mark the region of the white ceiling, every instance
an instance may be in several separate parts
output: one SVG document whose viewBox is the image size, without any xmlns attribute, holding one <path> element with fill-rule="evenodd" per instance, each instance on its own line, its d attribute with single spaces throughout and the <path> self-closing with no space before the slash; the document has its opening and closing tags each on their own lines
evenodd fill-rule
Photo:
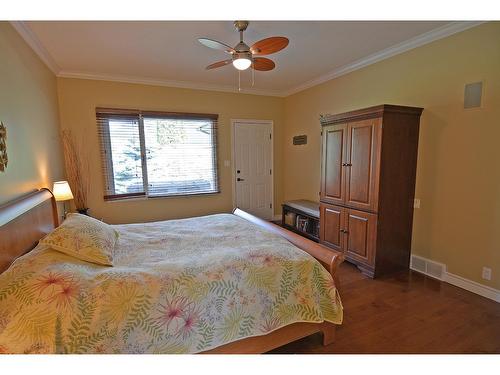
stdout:
<svg viewBox="0 0 500 375">
<path fill-rule="evenodd" d="M 232 90 L 237 89 L 238 81 L 237 71 L 230 65 L 214 70 L 205 70 L 205 65 L 228 58 L 224 52 L 210 49 L 200 44 L 196 38 L 205 37 L 221 41 L 232 46 L 238 42 L 238 34 L 230 21 L 158 21 L 154 22 L 132 21 L 53 21 L 35 22 L 13 22 L 16 28 L 59 76 L 118 80 L 178 86 Z M 334 21 L 252 21 L 244 35 L 245 42 L 250 45 L 261 39 L 272 36 L 286 36 L 291 40 L 287 48 L 268 57 L 275 61 L 277 68 L 268 72 L 255 72 L 255 88 L 251 88 L 251 70 L 242 73 L 242 87 L 249 92 L 283 96 L 333 77 L 473 26 L 473 23 L 420 21 L 416 22 Z"/>
</svg>

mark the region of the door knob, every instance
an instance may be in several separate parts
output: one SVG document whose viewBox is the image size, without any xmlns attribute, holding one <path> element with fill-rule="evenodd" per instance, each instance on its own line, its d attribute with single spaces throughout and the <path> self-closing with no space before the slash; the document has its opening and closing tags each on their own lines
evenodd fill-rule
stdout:
<svg viewBox="0 0 500 375">
<path fill-rule="evenodd" d="M 244 181 L 244 179 L 238 177 L 237 180 L 238 181 Z"/>
</svg>

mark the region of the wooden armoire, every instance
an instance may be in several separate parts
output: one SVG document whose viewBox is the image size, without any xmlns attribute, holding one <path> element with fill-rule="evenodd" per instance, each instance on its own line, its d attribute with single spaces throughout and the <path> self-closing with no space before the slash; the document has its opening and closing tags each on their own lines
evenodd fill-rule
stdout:
<svg viewBox="0 0 500 375">
<path fill-rule="evenodd" d="M 334 115 L 322 115 L 320 119 L 322 127 L 322 153 L 320 204 L 320 241 L 325 245 L 344 253 L 346 260 L 355 264 L 366 275 L 374 277 L 409 268 L 410 255 L 419 128 L 420 115 L 424 109 L 420 108 L 390 105 L 381 105 L 373 107 Z"/>
</svg>

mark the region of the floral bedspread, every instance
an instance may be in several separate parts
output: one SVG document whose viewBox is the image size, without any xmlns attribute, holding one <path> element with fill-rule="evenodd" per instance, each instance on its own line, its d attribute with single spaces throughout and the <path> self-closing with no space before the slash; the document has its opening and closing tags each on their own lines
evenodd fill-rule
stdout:
<svg viewBox="0 0 500 375">
<path fill-rule="evenodd" d="M 194 353 L 207 350 L 246 337 L 262 335 L 294 322 L 342 322 L 342 305 L 330 275 L 316 260 L 278 235 L 270 233 L 234 215 L 220 214 L 196 218 L 141 224 L 116 225 L 120 235 L 114 256 L 114 266 L 110 267 L 84 262 L 41 245 L 18 260 L 0 276 L 0 352 L 13 353 Z"/>
</svg>

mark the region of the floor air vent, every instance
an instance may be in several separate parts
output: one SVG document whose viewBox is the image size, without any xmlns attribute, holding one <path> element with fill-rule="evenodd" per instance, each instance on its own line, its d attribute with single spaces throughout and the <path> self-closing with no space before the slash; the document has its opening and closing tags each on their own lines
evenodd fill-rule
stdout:
<svg viewBox="0 0 500 375">
<path fill-rule="evenodd" d="M 445 265 L 441 263 L 435 262 L 412 254 L 410 268 L 415 271 L 420 272 L 429 276 L 442 280 L 445 272 Z"/>
</svg>

